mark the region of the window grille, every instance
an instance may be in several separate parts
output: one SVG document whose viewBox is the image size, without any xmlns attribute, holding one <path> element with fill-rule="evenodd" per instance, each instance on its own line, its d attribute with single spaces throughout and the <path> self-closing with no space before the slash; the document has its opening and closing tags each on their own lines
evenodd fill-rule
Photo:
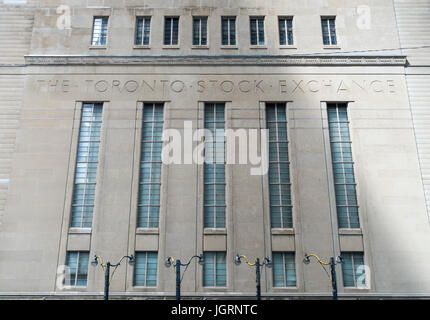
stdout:
<svg viewBox="0 0 430 320">
<path fill-rule="evenodd" d="M 328 116 L 328 120 L 332 161 L 335 190 L 338 224 L 339 228 L 360 228 L 357 198 L 356 195 L 356 185 L 354 173 L 354 164 L 352 156 L 352 152 L 348 117 L 346 104 L 330 104 L 327 106 Z"/>
<path fill-rule="evenodd" d="M 271 224 L 271 228 L 293 228 L 292 210 L 290 172 L 289 149 L 289 145 L 287 127 L 287 122 L 286 107 L 285 103 L 272 103 L 266 105 L 266 114 L 267 128 L 269 131 L 269 184 L 270 202 Z"/>
<path fill-rule="evenodd" d="M 162 140 L 162 134 L 164 121 L 163 118 L 163 104 L 157 103 L 145 103 L 143 109 L 143 115 L 141 139 L 141 153 L 140 164 L 139 183 L 138 200 L 137 227 L 142 228 L 157 228 L 159 224 L 160 197 L 161 181 L 161 175 L 162 163 L 161 158 L 163 141 Z"/>
<path fill-rule="evenodd" d="M 82 111 L 78 147 L 75 174 L 74 188 L 72 201 L 71 220 L 70 227 L 77 228 L 91 228 L 93 216 L 96 184 L 98 162 L 99 154 L 100 138 L 102 122 L 102 103 L 84 103 Z"/>
</svg>

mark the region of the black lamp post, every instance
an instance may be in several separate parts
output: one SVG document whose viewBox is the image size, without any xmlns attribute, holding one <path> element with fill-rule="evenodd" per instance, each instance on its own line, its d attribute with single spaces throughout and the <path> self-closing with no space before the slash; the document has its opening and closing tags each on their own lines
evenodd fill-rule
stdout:
<svg viewBox="0 0 430 320">
<path fill-rule="evenodd" d="M 272 261 L 267 257 L 264 258 L 262 263 L 260 263 L 260 258 L 257 258 L 254 263 L 250 263 L 246 256 L 241 255 L 237 254 L 235 258 L 235 262 L 237 265 L 241 264 L 241 259 L 245 259 L 245 260 L 248 265 L 249 266 L 254 267 L 255 265 L 256 269 L 256 282 L 257 296 L 257 300 L 261 300 L 261 267 L 265 266 L 270 267 L 272 266 Z"/>
<path fill-rule="evenodd" d="M 330 278 L 332 284 L 333 300 L 338 300 L 337 281 L 336 276 L 336 272 L 335 265 L 343 263 L 342 257 L 340 256 L 339 255 L 335 261 L 335 258 L 333 257 L 330 258 L 330 262 L 325 262 L 320 259 L 317 255 L 313 254 L 305 254 L 304 260 L 302 261 L 306 264 L 310 264 L 310 257 L 314 257 L 317 261 L 324 269 L 326 271 L 324 267 L 326 265 L 330 265 L 330 274 L 329 278 Z"/>
<path fill-rule="evenodd" d="M 188 263 L 184 264 L 181 263 L 181 260 L 177 259 L 176 262 L 173 257 L 170 257 L 166 258 L 165 263 L 166 267 L 169 267 L 173 265 L 175 267 L 176 275 L 176 300 L 181 300 L 181 266 L 185 267 L 184 273 L 185 273 L 192 260 L 195 258 L 199 258 L 199 264 L 203 264 L 204 262 L 204 257 L 202 253 L 200 256 L 195 255 L 189 259 Z"/>
<path fill-rule="evenodd" d="M 91 263 L 93 266 L 97 266 L 100 260 L 101 267 L 104 269 L 105 273 L 105 277 L 104 296 L 104 300 L 109 300 L 109 289 L 111 277 L 110 274 L 110 268 L 113 267 L 115 268 L 112 274 L 112 278 L 117 267 L 119 267 L 123 259 L 127 258 L 128 259 L 130 264 L 134 264 L 135 263 L 135 259 L 134 255 L 122 257 L 118 263 L 114 264 L 108 261 L 109 262 L 104 263 L 102 262 L 100 256 L 95 255 Z"/>
</svg>

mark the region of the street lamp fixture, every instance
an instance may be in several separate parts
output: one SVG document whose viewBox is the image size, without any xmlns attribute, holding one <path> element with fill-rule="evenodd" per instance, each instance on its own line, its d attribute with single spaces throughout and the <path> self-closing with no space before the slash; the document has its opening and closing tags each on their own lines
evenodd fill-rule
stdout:
<svg viewBox="0 0 430 320">
<path fill-rule="evenodd" d="M 267 266 L 265 267 L 271 268 L 272 266 L 272 262 L 270 258 L 266 256 L 260 264 L 260 258 L 257 258 L 254 263 L 251 263 L 246 256 L 237 254 L 235 258 L 235 262 L 236 266 L 241 264 L 241 260 L 244 259 L 248 266 L 252 267 L 256 266 L 256 284 L 257 296 L 257 300 L 261 300 L 261 267 Z"/>
<path fill-rule="evenodd" d="M 176 300 L 181 300 L 181 266 L 185 267 L 183 274 L 184 275 L 188 267 L 193 259 L 197 258 L 199 259 L 198 264 L 203 265 L 205 261 L 204 260 L 204 255 L 202 254 L 198 256 L 196 255 L 194 256 L 189 259 L 188 263 L 183 264 L 179 259 L 175 260 L 175 258 L 171 257 L 166 258 L 165 261 L 165 266 L 168 267 L 174 266 L 176 270 Z"/>
<path fill-rule="evenodd" d="M 333 300 L 338 300 L 337 286 L 336 271 L 335 267 L 337 264 L 341 264 L 344 262 L 341 256 L 336 257 L 336 261 L 334 257 L 330 257 L 330 262 L 325 262 L 319 258 L 316 254 L 307 254 L 306 252 L 303 261 L 304 264 L 309 264 L 311 260 L 309 258 L 314 257 L 317 261 L 323 268 L 326 272 L 332 284 Z M 331 269 L 330 275 L 329 275 L 324 266 L 327 266 L 325 265 L 330 265 L 330 269 Z"/>
<path fill-rule="evenodd" d="M 124 259 L 128 259 L 128 261 L 130 265 L 134 265 L 135 261 L 135 259 L 134 255 L 127 256 L 123 256 L 118 263 L 114 264 L 113 264 L 109 261 L 105 263 L 104 264 L 100 256 L 95 255 L 92 260 L 91 263 L 92 266 L 96 266 L 100 263 L 101 267 L 104 269 L 105 273 L 105 277 L 104 296 L 104 300 L 109 300 L 109 290 L 110 282 L 116 270 Z M 110 268 L 113 267 L 114 269 L 112 273 L 112 275 L 110 275 Z"/>
</svg>

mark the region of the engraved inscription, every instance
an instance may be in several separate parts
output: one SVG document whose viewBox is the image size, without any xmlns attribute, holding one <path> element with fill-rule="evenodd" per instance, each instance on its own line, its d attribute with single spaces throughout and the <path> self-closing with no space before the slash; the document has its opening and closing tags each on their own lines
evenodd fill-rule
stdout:
<svg viewBox="0 0 430 320">
<path fill-rule="evenodd" d="M 180 94 L 196 92 L 202 94 L 222 94 L 226 95 L 237 94 L 249 94 L 262 95 L 267 93 L 278 94 L 282 96 L 289 95 L 293 96 L 319 93 L 341 95 L 352 93 L 381 94 L 396 94 L 398 85 L 393 79 L 386 80 L 372 79 L 359 80 L 341 79 L 311 79 L 307 80 L 301 79 L 282 79 L 278 80 L 256 79 L 223 80 L 213 79 L 190 81 L 183 79 L 132 79 L 94 80 L 90 79 L 75 81 L 68 79 L 37 79 L 36 83 L 37 91 L 43 93 L 61 93 L 66 94 L 78 92 L 101 94 L 143 94 L 147 93 Z"/>
</svg>

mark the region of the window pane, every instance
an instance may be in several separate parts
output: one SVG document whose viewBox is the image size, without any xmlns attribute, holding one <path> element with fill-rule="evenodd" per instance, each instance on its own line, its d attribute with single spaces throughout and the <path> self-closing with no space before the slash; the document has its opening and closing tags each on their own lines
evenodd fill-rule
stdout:
<svg viewBox="0 0 430 320">
<path fill-rule="evenodd" d="M 143 115 L 141 139 L 141 154 L 139 180 L 138 202 L 137 227 L 142 228 L 157 228 L 159 219 L 159 211 L 161 192 L 161 172 L 162 164 L 161 160 L 162 144 L 162 133 L 164 121 L 163 114 L 163 104 L 151 103 L 145 103 L 143 109 Z"/>
<path fill-rule="evenodd" d="M 134 286 L 155 287 L 157 284 L 157 276 L 158 256 L 158 252 L 136 252 L 136 259 L 134 269 L 134 277 L 133 284 Z"/>
<path fill-rule="evenodd" d="M 201 20 L 198 18 L 194 18 L 193 21 L 193 45 L 200 45 L 200 24 Z"/>
<path fill-rule="evenodd" d="M 322 26 L 323 44 L 326 45 L 330 45 L 329 27 L 328 26 L 328 19 L 322 19 L 321 22 Z"/>
<path fill-rule="evenodd" d="M 143 29 L 144 19 L 142 18 L 137 18 L 136 23 L 136 33 L 135 44 L 137 45 L 141 45 L 143 42 Z"/>
<path fill-rule="evenodd" d="M 296 281 L 295 258 L 295 253 L 288 253 L 274 252 L 272 256 L 273 262 L 273 287 L 289 287 L 296 286 Z"/>
<path fill-rule="evenodd" d="M 222 17 L 222 45 L 235 45 L 236 43 L 235 28 L 235 17 Z"/>
<path fill-rule="evenodd" d="M 264 30 L 264 18 L 260 18 L 256 21 L 258 21 L 258 44 L 260 45 L 264 45 L 265 41 Z"/>
<path fill-rule="evenodd" d="M 84 103 L 82 108 L 80 132 L 79 131 L 78 145 L 74 184 L 72 199 L 72 203 L 70 227 L 77 228 L 90 228 L 92 224 L 92 218 L 94 206 L 98 161 L 102 115 L 102 103 Z"/>
<path fill-rule="evenodd" d="M 193 45 L 206 45 L 207 43 L 207 17 L 202 17 L 200 18 L 194 18 L 193 21 Z"/>
<path fill-rule="evenodd" d="M 236 33 L 235 35 L 236 27 L 236 20 L 235 18 L 231 18 L 229 21 L 229 37 L 230 45 L 236 45 Z"/>
<path fill-rule="evenodd" d="M 144 33 L 143 40 L 143 45 L 149 45 L 150 35 L 150 25 L 151 17 L 150 19 L 149 17 L 144 19 L 144 24 L 143 35 Z"/>
<path fill-rule="evenodd" d="M 365 269 L 363 268 L 364 264 L 364 254 L 361 252 L 342 252 L 341 256 L 343 257 L 342 269 L 344 285 L 346 287 L 366 287 L 366 282 Z"/>
<path fill-rule="evenodd" d="M 264 17 L 252 17 L 254 18 L 250 18 L 250 27 L 251 41 L 251 45 L 264 45 L 265 41 L 264 30 Z"/>
<path fill-rule="evenodd" d="M 331 45 L 336 45 L 337 43 L 336 36 L 335 19 L 329 19 L 330 37 Z"/>
<path fill-rule="evenodd" d="M 207 18 L 205 17 L 203 18 L 201 18 L 201 45 L 207 45 Z"/>
<path fill-rule="evenodd" d="M 271 228 L 290 228 L 293 226 L 292 221 L 292 205 L 291 196 L 290 173 L 287 124 L 286 107 L 285 103 L 274 103 L 266 105 L 266 115 L 267 127 L 269 130 L 269 188 L 271 220 Z"/>
<path fill-rule="evenodd" d="M 172 24 L 173 24 L 172 29 L 172 37 L 171 44 L 173 45 L 177 45 L 178 43 L 179 25 L 179 18 L 171 18 L 173 19 Z"/>
<path fill-rule="evenodd" d="M 285 45 L 287 44 L 286 27 L 286 19 L 279 18 L 279 29 L 280 45 Z"/>
<path fill-rule="evenodd" d="M 253 18 L 251 18 L 250 22 L 251 44 L 252 45 L 257 45 L 257 19 Z"/>
<path fill-rule="evenodd" d="M 165 18 L 164 37 L 164 45 L 177 45 L 178 43 L 179 27 L 179 18 L 177 17 L 167 17 Z"/>
<path fill-rule="evenodd" d="M 225 228 L 225 213 L 226 209 L 225 188 L 225 137 L 224 133 L 225 121 L 225 108 L 224 104 L 207 103 L 205 106 L 205 114 L 204 118 L 205 128 L 212 132 L 212 137 L 206 137 L 205 142 L 204 184 L 204 228 Z"/>
<path fill-rule="evenodd" d="M 107 39 L 108 18 L 109 17 L 95 17 L 93 22 L 93 26 L 92 45 L 95 46 L 106 45 Z"/>
<path fill-rule="evenodd" d="M 206 287 L 218 287 L 218 286 L 222 287 L 226 286 L 226 252 L 205 252 L 204 254 L 203 275 L 203 286 Z"/>
<path fill-rule="evenodd" d="M 224 18 L 222 18 L 222 45 L 228 45 L 229 43 L 229 26 L 228 19 Z"/>
<path fill-rule="evenodd" d="M 288 45 L 294 45 L 293 34 L 293 21 L 292 19 L 288 19 L 286 20 L 287 24 L 287 31 L 288 41 Z"/>
<path fill-rule="evenodd" d="M 326 45 L 336 45 L 337 43 L 336 35 L 335 18 L 322 18 L 321 20 L 323 40 L 323 44 Z"/>
<path fill-rule="evenodd" d="M 149 45 L 150 33 L 150 24 L 151 18 L 149 17 L 138 17 L 136 21 L 136 32 L 135 45 Z"/>
<path fill-rule="evenodd" d="M 216 255 L 216 286 L 226 286 L 226 254 L 223 252 L 217 252 Z"/>
<path fill-rule="evenodd" d="M 71 286 L 86 286 L 87 284 L 88 271 L 89 253 L 87 252 L 82 252 L 77 251 L 73 252 L 68 252 L 66 258 L 66 265 L 69 270 L 70 277 L 68 280 L 66 277 L 66 285 Z"/>
<path fill-rule="evenodd" d="M 354 173 L 352 153 L 346 104 L 329 104 L 327 108 L 329 127 L 330 144 L 331 148 L 333 174 L 335 186 L 335 191 L 339 228 L 359 228 L 358 205 L 356 193 L 356 187 Z"/>
</svg>

